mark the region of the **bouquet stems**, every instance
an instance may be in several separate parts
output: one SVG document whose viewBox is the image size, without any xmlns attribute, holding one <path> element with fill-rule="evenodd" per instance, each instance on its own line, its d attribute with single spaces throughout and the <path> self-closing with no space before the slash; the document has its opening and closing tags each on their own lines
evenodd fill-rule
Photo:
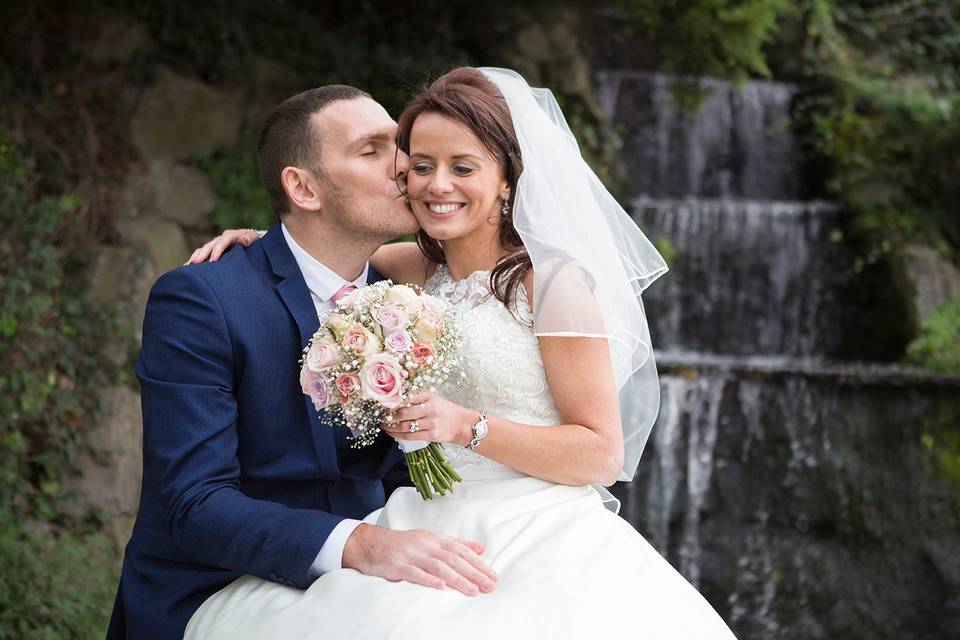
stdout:
<svg viewBox="0 0 960 640">
<path fill-rule="evenodd" d="M 434 492 L 443 495 L 453 492 L 453 484 L 463 480 L 442 454 L 440 445 L 431 442 L 428 446 L 412 452 L 405 453 L 405 457 L 411 479 L 421 497 L 425 499 L 432 499 Z"/>
</svg>

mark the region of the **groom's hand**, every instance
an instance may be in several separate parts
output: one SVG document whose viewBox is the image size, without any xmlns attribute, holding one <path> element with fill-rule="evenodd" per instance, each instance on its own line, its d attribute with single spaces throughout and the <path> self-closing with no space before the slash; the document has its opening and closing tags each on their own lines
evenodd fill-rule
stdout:
<svg viewBox="0 0 960 640">
<path fill-rule="evenodd" d="M 497 575 L 479 557 L 484 548 L 481 543 L 442 535 L 425 530 L 396 531 L 364 523 L 359 525 L 349 537 L 343 550 L 342 567 L 355 569 L 365 574 L 378 576 L 393 581 L 405 581 L 438 589 L 449 586 L 469 596 L 474 596 L 481 592 L 488 593 L 494 591 Z"/>
</svg>

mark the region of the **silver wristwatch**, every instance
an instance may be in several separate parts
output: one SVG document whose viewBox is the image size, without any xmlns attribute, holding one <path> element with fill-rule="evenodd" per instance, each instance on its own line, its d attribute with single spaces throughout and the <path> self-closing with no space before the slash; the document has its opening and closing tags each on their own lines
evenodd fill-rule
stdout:
<svg viewBox="0 0 960 640">
<path fill-rule="evenodd" d="M 472 428 L 473 438 L 469 444 L 464 448 L 471 450 L 478 446 L 479 442 L 488 434 L 488 419 L 485 411 L 480 411 L 480 416 L 479 420 Z"/>
</svg>

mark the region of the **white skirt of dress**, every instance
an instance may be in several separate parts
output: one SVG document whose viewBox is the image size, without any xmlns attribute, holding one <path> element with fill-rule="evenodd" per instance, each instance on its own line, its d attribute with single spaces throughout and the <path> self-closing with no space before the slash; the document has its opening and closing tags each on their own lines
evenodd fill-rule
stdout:
<svg viewBox="0 0 960 640">
<path fill-rule="evenodd" d="M 592 487 L 561 485 L 526 476 L 502 466 L 460 468 L 464 481 L 455 486 L 454 494 L 423 501 L 412 487 L 395 490 L 384 507 L 368 515 L 363 521 L 396 530 L 423 529 L 484 543 L 483 559 L 499 576 L 495 591 L 468 597 L 450 588 L 436 590 L 405 582 L 392 582 L 345 568 L 324 574 L 305 591 L 244 575 L 206 600 L 189 622 L 184 640 L 314 639 L 319 640 L 454 640 L 512 638 L 555 640 L 605 637 L 659 639 L 732 639 L 734 635 L 705 599 L 624 520 L 606 509 Z"/>
</svg>

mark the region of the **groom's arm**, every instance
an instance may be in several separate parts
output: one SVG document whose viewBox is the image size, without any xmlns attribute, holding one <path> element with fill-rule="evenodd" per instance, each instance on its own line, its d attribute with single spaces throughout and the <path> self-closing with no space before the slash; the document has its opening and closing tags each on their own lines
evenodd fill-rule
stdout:
<svg viewBox="0 0 960 640">
<path fill-rule="evenodd" d="M 343 518 L 321 510 L 291 509 L 273 502 L 252 499 L 240 491 L 240 469 L 238 460 L 237 405 L 234 390 L 236 365 L 235 354 L 224 315 L 214 291 L 195 269 L 180 269 L 162 276 L 152 290 L 145 315 L 142 350 L 137 365 L 144 419 L 144 469 L 148 482 L 155 483 L 174 544 L 195 562 L 230 569 L 305 588 L 313 579 L 311 568 L 321 547 Z"/>
</svg>

